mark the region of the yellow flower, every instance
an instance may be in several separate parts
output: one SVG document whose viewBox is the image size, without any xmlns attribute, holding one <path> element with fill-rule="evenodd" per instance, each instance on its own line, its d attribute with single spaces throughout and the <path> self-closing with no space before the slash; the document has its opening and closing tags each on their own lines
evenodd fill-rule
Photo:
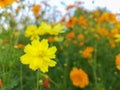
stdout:
<svg viewBox="0 0 120 90">
<path fill-rule="evenodd" d="M 24 50 L 25 54 L 24 55 L 20 57 L 22 65 L 23 64 L 28 64 L 30 69 L 35 70 L 40 69 L 40 71 L 44 73 L 47 72 L 48 72 L 48 67 L 54 67 L 56 64 L 57 63 L 53 60 L 51 59 L 54 59 L 56 57 L 55 54 L 56 50 L 57 50 L 55 46 L 49 48 L 48 45 L 48 41 L 45 39 L 44 38 L 41 42 L 38 40 L 33 40 L 31 44 L 28 44 L 27 47 L 26 45 Z"/>
<path fill-rule="evenodd" d="M 75 66 L 72 71 L 70 73 L 70 78 L 72 81 L 73 85 L 81 88 L 85 88 L 89 83 L 88 75 L 81 69 L 77 69 Z"/>
<path fill-rule="evenodd" d="M 25 35 L 26 37 L 30 37 L 31 41 L 32 40 L 36 39 L 39 40 L 39 32 L 38 28 L 34 25 L 30 25 L 30 27 L 29 25 L 25 31 Z"/>
<path fill-rule="evenodd" d="M 41 24 L 38 29 L 39 29 L 40 36 L 41 35 L 47 34 L 51 29 L 51 26 L 44 22 L 41 22 Z"/>
<path fill-rule="evenodd" d="M 58 24 L 51 26 L 51 29 L 48 33 L 51 35 L 58 35 L 60 33 L 66 32 L 64 30 L 64 26 L 63 25 L 59 23 L 60 24 Z"/>
<path fill-rule="evenodd" d="M 118 42 L 120 42 L 120 34 L 117 34 L 113 37 L 115 37 L 115 41 Z"/>
<path fill-rule="evenodd" d="M 44 22 L 43 21 L 39 27 L 39 31 L 40 35 L 48 34 L 53 35 L 58 35 L 59 33 L 63 33 L 64 31 L 64 26 L 60 24 L 59 24 L 52 26 Z"/>
</svg>

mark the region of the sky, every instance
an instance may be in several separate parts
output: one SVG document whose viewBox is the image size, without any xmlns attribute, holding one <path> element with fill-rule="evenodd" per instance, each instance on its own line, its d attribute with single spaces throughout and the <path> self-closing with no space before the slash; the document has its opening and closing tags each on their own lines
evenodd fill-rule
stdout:
<svg viewBox="0 0 120 90">
<path fill-rule="evenodd" d="M 93 10 L 99 7 L 101 8 L 105 8 L 113 13 L 120 13 L 120 0 L 45 0 L 43 1 L 48 1 L 48 2 L 51 6 L 55 6 L 54 5 L 58 7 L 56 8 L 64 13 L 65 13 L 65 5 L 75 4 L 73 3 L 76 1 L 81 1 L 85 3 L 82 5 L 85 9 L 89 10 Z"/>
</svg>

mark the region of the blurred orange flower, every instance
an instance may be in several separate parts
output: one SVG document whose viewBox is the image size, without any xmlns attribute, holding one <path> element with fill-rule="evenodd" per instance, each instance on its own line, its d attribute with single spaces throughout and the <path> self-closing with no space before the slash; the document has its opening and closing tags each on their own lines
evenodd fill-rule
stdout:
<svg viewBox="0 0 120 90">
<path fill-rule="evenodd" d="M 25 46 L 22 44 L 18 44 L 17 47 L 19 49 L 23 48 Z"/>
<path fill-rule="evenodd" d="M 36 17 L 39 13 L 41 9 L 40 5 L 33 5 L 32 12 L 33 10 L 34 15 L 36 15 Z"/>
<path fill-rule="evenodd" d="M 82 34 L 78 34 L 77 38 L 81 40 L 82 41 L 86 40 L 85 39 L 84 35 Z"/>
<path fill-rule="evenodd" d="M 4 8 L 12 4 L 14 2 L 19 0 L 0 0 L 0 7 L 3 8 Z"/>
<path fill-rule="evenodd" d="M 87 22 L 84 16 L 80 16 L 77 21 L 79 25 L 86 26 L 87 24 Z"/>
<path fill-rule="evenodd" d="M 115 28 L 114 28 L 110 31 L 110 35 L 113 37 L 116 35 L 120 33 L 119 29 Z"/>
<path fill-rule="evenodd" d="M 70 73 L 70 79 L 71 79 L 74 86 L 82 88 L 85 88 L 89 83 L 88 75 L 81 69 L 77 69 L 75 66 Z"/>
<path fill-rule="evenodd" d="M 44 88 L 48 89 L 50 86 L 49 78 L 45 78 L 43 82 L 43 84 Z"/>
<path fill-rule="evenodd" d="M 116 67 L 119 71 L 120 69 L 120 54 L 116 55 Z"/>
<path fill-rule="evenodd" d="M 115 41 L 113 40 L 109 40 L 110 46 L 111 48 L 115 48 L 116 46 Z"/>
<path fill-rule="evenodd" d="M 101 28 L 97 30 L 97 33 L 102 36 L 109 36 L 110 35 L 109 30 L 108 30 L 104 28 Z"/>
<path fill-rule="evenodd" d="M 73 28 L 75 23 L 76 22 L 75 17 L 70 17 L 70 20 L 66 23 L 66 27 L 71 28 Z"/>
<path fill-rule="evenodd" d="M 67 10 L 71 9 L 75 7 L 75 5 L 70 5 L 66 7 L 66 11 Z"/>
<path fill-rule="evenodd" d="M 91 58 L 91 54 L 94 50 L 94 48 L 92 47 L 87 47 L 82 51 L 82 55 L 85 59 L 86 58 L 90 59 Z"/>
<path fill-rule="evenodd" d="M 2 80 L 0 78 L 0 89 L 2 86 Z"/>
<path fill-rule="evenodd" d="M 83 41 L 79 43 L 79 46 L 83 46 L 85 42 Z"/>
<path fill-rule="evenodd" d="M 70 39 L 74 37 L 75 35 L 75 33 L 74 32 L 70 32 L 67 34 L 67 38 Z"/>
<path fill-rule="evenodd" d="M 56 41 L 54 37 L 51 37 L 47 38 L 48 42 L 56 42 Z"/>
</svg>

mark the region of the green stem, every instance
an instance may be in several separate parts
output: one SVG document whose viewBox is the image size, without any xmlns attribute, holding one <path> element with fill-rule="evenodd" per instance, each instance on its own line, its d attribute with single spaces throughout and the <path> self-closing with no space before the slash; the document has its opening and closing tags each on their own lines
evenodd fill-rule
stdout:
<svg viewBox="0 0 120 90">
<path fill-rule="evenodd" d="M 50 82 L 54 84 L 57 88 L 58 87 L 57 83 L 50 78 L 49 77 Z"/>
<path fill-rule="evenodd" d="M 96 59 L 97 61 L 96 55 L 97 57 L 97 43 L 95 46 L 95 50 L 94 59 L 92 59 L 92 66 L 91 66 L 93 70 L 93 74 L 95 82 L 95 89 L 98 90 L 98 86 L 97 83 L 98 85 L 97 78 L 97 71 L 96 73 L 97 67 L 97 63 Z"/>
<path fill-rule="evenodd" d="M 39 74 L 39 69 L 37 72 L 37 86 L 36 90 L 39 90 L 39 77 L 40 79 Z"/>
<path fill-rule="evenodd" d="M 21 90 L 23 90 L 23 82 L 22 71 L 23 73 L 22 68 L 22 64 L 20 67 L 20 86 Z"/>
<path fill-rule="evenodd" d="M 2 69 L 3 73 L 3 81 L 5 84 L 6 80 L 6 74 L 5 69 L 5 65 L 3 63 L 3 71 Z"/>
</svg>

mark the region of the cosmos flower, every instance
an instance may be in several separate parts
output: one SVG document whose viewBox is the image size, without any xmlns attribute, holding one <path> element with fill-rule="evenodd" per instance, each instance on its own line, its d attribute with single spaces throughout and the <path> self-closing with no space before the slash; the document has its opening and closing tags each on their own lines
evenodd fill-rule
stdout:
<svg viewBox="0 0 120 90">
<path fill-rule="evenodd" d="M 41 9 L 40 5 L 33 5 L 32 12 L 33 10 L 34 15 L 36 15 L 36 17 L 39 13 Z"/>
<path fill-rule="evenodd" d="M 92 47 L 86 47 L 82 52 L 82 56 L 85 58 L 90 59 L 91 57 L 91 55 L 94 50 L 94 48 Z"/>
<path fill-rule="evenodd" d="M 113 37 L 115 38 L 115 42 L 120 42 L 120 34 L 117 34 Z"/>
<path fill-rule="evenodd" d="M 77 69 L 75 66 L 70 73 L 70 79 L 71 79 L 74 86 L 82 88 L 85 88 L 89 83 L 88 75 L 81 69 Z"/>
<path fill-rule="evenodd" d="M 48 72 L 48 67 L 54 67 L 56 64 L 57 63 L 53 60 L 51 59 L 55 59 L 56 56 L 55 53 L 57 50 L 55 46 L 53 46 L 49 48 L 48 41 L 45 39 L 44 39 L 40 41 L 38 40 L 33 40 L 30 45 L 29 43 L 27 46 L 26 45 L 24 50 L 25 54 L 20 57 L 21 63 L 24 64 L 28 64 L 30 69 L 35 70 L 40 69 L 40 71 L 44 73 L 47 72 Z"/>
<path fill-rule="evenodd" d="M 39 31 L 37 27 L 37 26 L 34 25 L 30 25 L 30 27 L 29 25 L 25 31 L 25 35 L 26 37 L 30 37 L 30 40 L 35 40 L 33 39 L 39 40 Z"/>
<path fill-rule="evenodd" d="M 59 33 L 63 33 L 64 31 L 64 26 L 62 24 L 50 25 L 44 22 L 43 21 L 39 27 L 39 31 L 40 35 L 47 34 L 54 35 L 58 35 Z"/>
<path fill-rule="evenodd" d="M 120 69 L 120 54 L 116 55 L 116 66 L 119 71 Z"/>
<path fill-rule="evenodd" d="M 3 8 L 4 8 L 12 4 L 14 2 L 19 0 L 0 0 L 0 7 Z"/>
<path fill-rule="evenodd" d="M 0 89 L 2 86 L 2 80 L 0 78 Z"/>
</svg>

